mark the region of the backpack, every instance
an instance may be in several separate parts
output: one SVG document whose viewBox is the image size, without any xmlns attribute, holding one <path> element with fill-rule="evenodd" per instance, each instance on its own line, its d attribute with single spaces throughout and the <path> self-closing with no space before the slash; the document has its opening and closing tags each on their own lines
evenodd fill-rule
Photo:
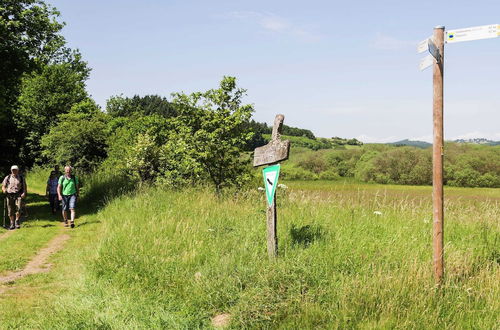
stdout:
<svg viewBox="0 0 500 330">
<path fill-rule="evenodd" d="M 18 193 L 20 193 L 20 194 L 24 193 L 24 189 L 25 183 L 24 178 L 23 176 L 19 174 L 19 176 L 21 184 L 21 188 Z M 7 176 L 7 180 L 6 183 L 7 187 L 8 187 L 10 183 L 10 179 L 12 174 L 10 174 Z"/>
</svg>

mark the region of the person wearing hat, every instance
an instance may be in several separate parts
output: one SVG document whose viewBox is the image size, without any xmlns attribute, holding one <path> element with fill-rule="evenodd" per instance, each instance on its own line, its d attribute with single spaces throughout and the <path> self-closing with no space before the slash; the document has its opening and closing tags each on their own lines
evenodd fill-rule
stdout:
<svg viewBox="0 0 500 330">
<path fill-rule="evenodd" d="M 20 211 L 22 203 L 22 199 L 26 198 L 27 188 L 26 181 L 19 173 L 19 168 L 16 164 L 11 167 L 11 174 L 7 175 L 4 179 L 2 183 L 2 191 L 6 194 L 8 215 L 10 219 L 10 229 L 20 228 Z"/>
</svg>

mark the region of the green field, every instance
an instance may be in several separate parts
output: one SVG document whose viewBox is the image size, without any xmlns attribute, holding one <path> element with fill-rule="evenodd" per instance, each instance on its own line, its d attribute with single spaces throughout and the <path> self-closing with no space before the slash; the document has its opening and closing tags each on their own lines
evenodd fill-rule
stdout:
<svg viewBox="0 0 500 330">
<path fill-rule="evenodd" d="M 0 287 L 1 328 L 27 327 L 52 329 L 111 328 L 210 328 L 213 316 L 226 313 L 231 315 L 230 328 L 437 328 L 494 329 L 500 325 L 500 189 L 445 188 L 445 245 L 446 279 L 441 289 L 435 287 L 432 271 L 431 187 L 360 184 L 353 181 L 285 181 L 288 188 L 278 190 L 279 259 L 269 262 L 266 250 L 265 203 L 262 191 L 245 191 L 217 198 L 210 190 L 196 189 L 175 192 L 149 188 L 135 195 L 125 194 L 98 211 L 86 205 L 74 231 L 54 226 L 43 226 L 58 223 L 40 208 L 35 219 L 31 216 L 28 226 L 1 241 L 0 275 L 19 267 L 54 235 L 63 232 L 70 233 L 71 237 L 64 249 L 51 257 L 52 268 L 50 272 L 30 276 Z M 12 261 L 17 249 L 23 253 Z"/>
</svg>

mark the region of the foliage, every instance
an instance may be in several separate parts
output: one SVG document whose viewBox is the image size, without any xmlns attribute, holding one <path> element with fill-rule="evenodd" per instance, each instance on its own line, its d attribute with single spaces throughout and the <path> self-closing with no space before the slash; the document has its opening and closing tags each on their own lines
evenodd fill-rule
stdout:
<svg viewBox="0 0 500 330">
<path fill-rule="evenodd" d="M 41 0 L 0 0 L 0 149 L 2 153 L 0 160 L 0 170 L 4 170 L 7 166 L 18 159 L 17 150 L 21 143 L 18 138 L 19 134 L 15 124 L 13 111 L 17 106 L 17 99 L 19 95 L 21 83 L 21 78 L 25 73 L 29 73 L 50 62 L 65 56 L 69 50 L 64 47 L 64 39 L 59 33 L 64 25 L 55 20 L 59 15 L 58 11 Z"/>
<path fill-rule="evenodd" d="M 103 168 L 112 168 L 119 172 L 128 174 L 131 178 L 135 178 L 141 181 L 153 181 L 159 173 L 159 161 L 160 154 L 158 149 L 168 141 L 171 126 L 169 124 L 167 119 L 158 115 L 150 115 L 133 118 L 115 118 L 109 122 L 108 127 L 110 134 L 108 141 L 108 157 L 103 164 Z"/>
<path fill-rule="evenodd" d="M 236 79 L 232 77 L 223 77 L 218 89 L 212 89 L 203 93 L 193 93 L 189 95 L 182 93 L 174 94 L 173 102 L 178 112 L 178 116 L 171 119 L 174 133 L 174 141 L 178 141 L 183 145 L 190 146 L 192 159 L 199 163 L 215 187 L 216 191 L 219 193 L 224 186 L 239 185 L 250 178 L 246 165 L 241 153 L 245 145 L 251 138 L 253 133 L 248 130 L 248 125 L 253 109 L 252 105 L 241 105 L 242 98 L 245 94 L 246 90 L 236 87 Z"/>
<path fill-rule="evenodd" d="M 218 89 L 213 89 L 206 92 L 187 95 L 182 93 L 175 94 L 170 104 L 175 110 L 170 117 L 158 114 L 143 115 L 143 110 L 132 111 L 120 110 L 129 108 L 115 105 L 133 102 L 129 99 L 113 99 L 108 105 L 112 111 L 108 111 L 115 118 L 108 123 L 111 134 L 109 141 L 109 157 L 103 166 L 112 167 L 127 173 L 131 177 L 140 182 L 150 181 L 177 187 L 191 183 L 209 180 L 218 193 L 225 187 L 243 184 L 252 177 L 248 169 L 248 160 L 242 153 L 244 147 L 253 135 L 249 128 L 249 120 L 253 109 L 251 105 L 241 105 L 241 99 L 246 91 L 236 87 L 236 79 L 231 77 L 224 77 Z"/>
<path fill-rule="evenodd" d="M 468 144 L 463 144 L 447 143 L 445 147 L 445 176 L 447 185 L 467 187 L 500 187 L 500 146 L 484 146 Z"/>
<path fill-rule="evenodd" d="M 252 119 L 252 120 L 248 122 L 246 129 L 254 133 L 252 137 L 244 146 L 244 150 L 247 151 L 253 152 L 255 148 L 262 146 L 268 143 L 268 140 L 263 136 L 266 134 L 270 134 L 272 129 L 268 127 L 266 123 L 259 123 Z"/>
<path fill-rule="evenodd" d="M 72 57 L 72 62 L 45 65 L 40 72 L 34 72 L 25 76 L 22 83 L 21 94 L 19 98 L 19 107 L 15 112 L 15 122 L 22 134 L 20 153 L 21 160 L 24 164 L 31 165 L 35 161 L 42 162 L 40 141 L 42 136 L 49 132 L 50 128 L 57 124 L 60 114 L 68 113 L 73 106 L 87 99 L 87 93 L 85 89 L 85 81 L 88 77 L 89 73 L 85 63 L 81 61 L 80 56 Z"/>
<path fill-rule="evenodd" d="M 172 104 L 164 97 L 157 95 L 147 95 L 142 97 L 138 95 L 135 95 L 131 98 L 120 96 L 114 96 L 107 100 L 106 111 L 111 117 L 136 117 L 154 115 L 159 115 L 166 118 L 176 116 L 176 111 Z"/>
<path fill-rule="evenodd" d="M 364 143 L 354 138 L 348 139 L 337 137 L 332 137 L 332 141 L 334 144 L 335 145 L 345 145 L 360 146 Z"/>
<path fill-rule="evenodd" d="M 292 141 L 291 164 L 289 178 L 302 179 L 316 179 L 315 174 L 320 178 L 333 177 L 337 174 L 342 177 L 354 177 L 363 182 L 390 183 L 412 185 L 432 185 L 432 157 L 430 148 L 402 147 L 378 144 L 370 144 L 359 147 L 348 147 L 344 149 L 325 149 L 315 151 L 298 147 Z M 494 146 L 447 143 L 444 160 L 445 184 L 452 186 L 475 187 L 500 187 L 500 147 Z M 305 172 L 298 171 L 299 168 L 307 171 Z"/>
<path fill-rule="evenodd" d="M 48 134 L 44 135 L 41 142 L 44 158 L 53 163 L 60 164 L 68 164 L 76 167 L 83 172 L 89 172 L 94 169 L 104 160 L 107 155 L 106 151 L 108 134 L 107 127 L 107 117 L 92 100 L 88 99 L 74 105 L 71 109 L 69 113 L 60 115 L 58 124 L 51 128 Z"/>
<path fill-rule="evenodd" d="M 283 135 L 293 136 L 300 137 L 304 137 L 309 139 L 314 140 L 316 139 L 315 135 L 309 130 L 300 128 L 283 125 L 282 130 Z M 272 133 L 272 128 L 271 126 L 271 132 L 269 133 Z"/>
<path fill-rule="evenodd" d="M 300 137 L 294 136 L 282 135 L 281 140 L 290 140 L 292 146 L 297 147 L 302 147 L 307 148 L 312 150 L 329 149 L 333 148 L 334 146 L 330 139 L 322 138 L 311 139 L 306 137 Z M 271 141 L 271 134 L 264 134 L 263 136 L 267 141 Z"/>
<path fill-rule="evenodd" d="M 420 185 L 432 183 L 432 167 L 431 158 L 429 152 L 423 150 L 410 147 L 393 148 L 383 153 L 373 154 L 363 160 L 369 163 L 361 165 L 357 170 L 357 176 L 364 181 L 382 183 L 412 184 Z"/>
</svg>

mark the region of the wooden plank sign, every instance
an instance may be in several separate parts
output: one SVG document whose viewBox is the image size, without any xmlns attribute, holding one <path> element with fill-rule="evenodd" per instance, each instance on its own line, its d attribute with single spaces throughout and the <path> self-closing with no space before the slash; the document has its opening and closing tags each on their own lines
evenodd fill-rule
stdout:
<svg viewBox="0 0 500 330">
<path fill-rule="evenodd" d="M 267 145 L 260 147 L 256 148 L 254 152 L 254 159 L 253 166 L 255 167 L 265 165 L 274 164 L 284 160 L 287 160 L 289 156 L 290 145 L 290 141 L 287 140 L 283 141 L 281 140 L 282 128 L 284 119 L 284 115 L 278 114 L 275 118 L 272 134 L 272 139 Z"/>
</svg>

